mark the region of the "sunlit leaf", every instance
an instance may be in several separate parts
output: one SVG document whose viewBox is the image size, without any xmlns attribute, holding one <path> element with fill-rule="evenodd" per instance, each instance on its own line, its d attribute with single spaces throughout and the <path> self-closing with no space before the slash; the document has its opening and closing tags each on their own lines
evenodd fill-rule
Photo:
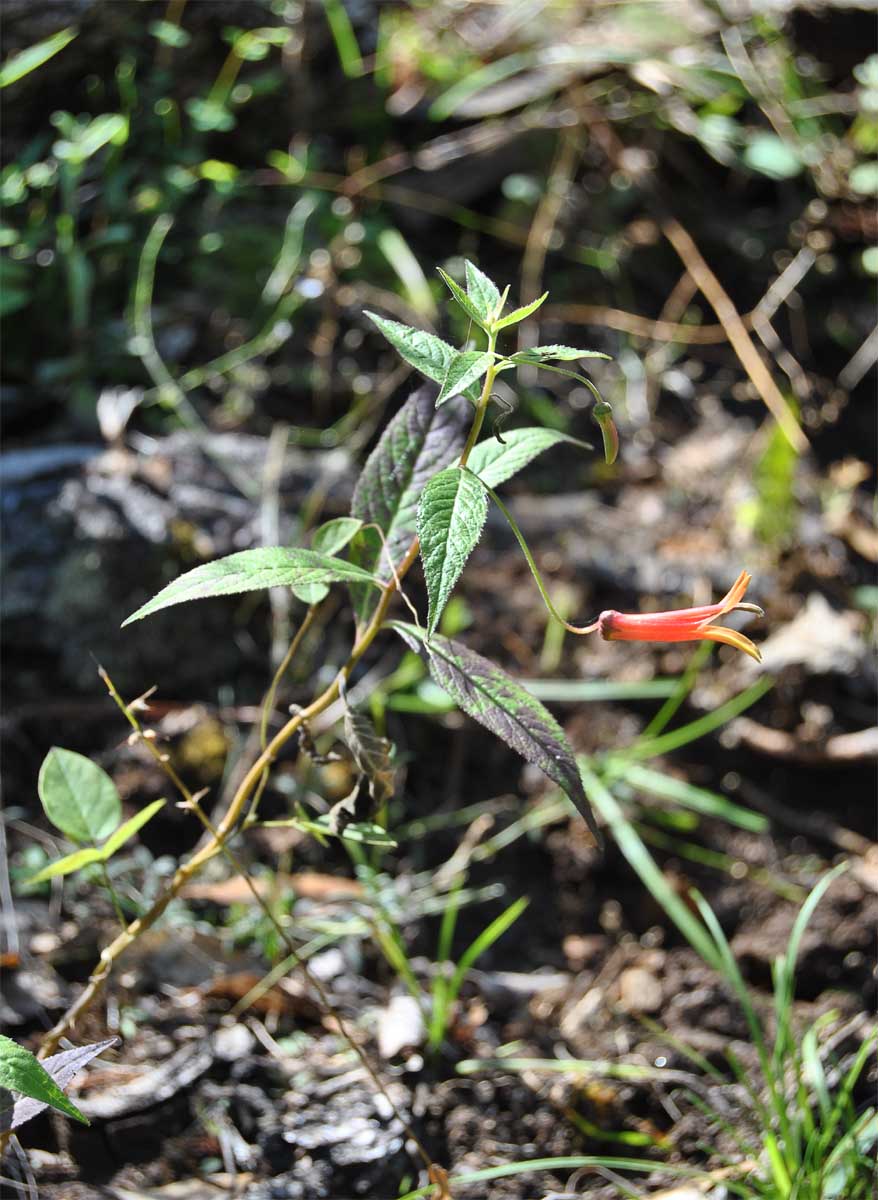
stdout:
<svg viewBox="0 0 878 1200">
<path fill-rule="evenodd" d="M 457 394 L 465 394 L 468 388 L 480 380 L 487 372 L 493 360 L 493 355 L 486 352 L 466 351 L 456 355 L 450 364 L 436 402 L 437 407 L 444 403 L 450 396 Z"/>
<path fill-rule="evenodd" d="M 47 817 L 57 828 L 74 842 L 81 843 L 102 841 L 115 829 L 121 818 L 121 804 L 115 784 L 104 770 L 84 755 L 54 746 L 45 757 L 39 773 L 38 788 L 40 799 Z"/>
<path fill-rule="evenodd" d="M 187 601 L 274 587 L 339 582 L 376 585 L 369 572 L 352 563 L 300 548 L 266 547 L 239 552 L 189 571 L 170 584 L 123 622 L 123 626 L 173 605 Z"/>
<path fill-rule="evenodd" d="M 467 287 L 467 294 L 474 307 L 486 321 L 492 319 L 496 312 L 500 302 L 500 292 L 494 282 L 468 259 L 465 264 Z"/>
<path fill-rule="evenodd" d="M 487 499 L 484 489 L 471 474 L 458 467 L 450 467 L 434 476 L 425 489 L 418 509 L 417 528 L 429 599 L 428 635 L 432 635 L 437 626 L 443 610 L 469 556 L 480 538 L 487 514 Z"/>
<path fill-rule="evenodd" d="M 475 446 L 470 454 L 467 465 L 487 486 L 494 488 L 511 478 L 545 450 L 560 443 L 569 443 L 584 449 L 591 447 L 559 431 L 537 426 L 521 428 L 504 433 L 502 443 L 495 437 L 486 439 Z"/>
</svg>

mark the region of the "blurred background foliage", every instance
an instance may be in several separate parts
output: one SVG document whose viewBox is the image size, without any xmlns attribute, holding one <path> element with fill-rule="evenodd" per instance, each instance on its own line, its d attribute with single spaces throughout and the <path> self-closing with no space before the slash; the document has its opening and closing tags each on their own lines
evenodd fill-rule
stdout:
<svg viewBox="0 0 878 1200">
<path fill-rule="evenodd" d="M 542 326 L 552 337 L 571 323 L 588 327 L 572 334 L 618 359 L 600 380 L 642 432 L 657 405 L 691 402 L 694 350 L 705 374 L 732 369 L 727 399 L 758 404 L 709 308 L 660 232 L 662 214 L 671 213 L 687 228 L 742 314 L 751 313 L 787 268 L 797 277 L 755 327 L 807 433 L 837 453 L 839 419 L 872 361 L 878 130 L 878 56 L 871 54 L 869 7 L 698 1 L 509 0 L 505 2 L 325 0 L 9 2 L 5 19 L 2 305 L 6 329 L 3 396 L 7 438 L 51 429 L 56 437 L 96 432 L 96 399 L 108 387 L 144 388 L 135 422 L 155 431 L 179 420 L 266 431 L 275 418 L 292 423 L 294 437 L 328 443 L 356 429 L 359 442 L 371 436 L 392 390 L 375 379 L 395 366 L 359 314 L 365 302 L 413 323 L 437 327 L 442 290 L 434 265 L 457 271 L 461 255 L 472 256 L 526 299 L 552 287 Z M 745 518 L 761 536 L 782 536 L 789 457 L 782 441 L 766 450 L 756 473 L 765 483 Z M 525 370 L 518 393 L 539 418 L 565 420 Z M 850 432 L 869 433 L 871 407 L 864 392 Z M 671 340 L 655 319 L 694 328 Z"/>
</svg>

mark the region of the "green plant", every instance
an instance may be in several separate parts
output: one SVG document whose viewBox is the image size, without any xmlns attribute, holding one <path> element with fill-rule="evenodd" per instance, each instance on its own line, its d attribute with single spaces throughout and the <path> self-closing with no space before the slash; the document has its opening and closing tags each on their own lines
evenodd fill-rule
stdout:
<svg viewBox="0 0 878 1200">
<path fill-rule="evenodd" d="M 42 1042 L 46 1054 L 95 999 L 120 955 L 155 921 L 205 863 L 220 852 L 244 878 L 293 958 L 298 952 L 230 848 L 234 837 L 259 820 L 259 805 L 271 768 L 283 746 L 294 737 L 317 762 L 309 723 L 338 701 L 343 713 L 342 737 L 358 782 L 352 793 L 317 818 L 299 805 L 289 821 L 320 837 L 340 837 L 351 847 L 393 845 L 386 831 L 386 805 L 394 790 L 393 748 L 349 697 L 350 678 L 377 638 L 390 631 L 425 662 L 433 680 L 454 703 L 558 784 L 600 840 L 575 757 L 560 726 L 535 696 L 499 666 L 436 630 L 465 565 L 482 534 L 489 498 L 512 520 L 495 491 L 541 453 L 569 439 L 560 432 L 535 426 L 480 440 L 497 376 L 525 365 L 579 381 L 594 395 L 608 463 L 614 460 L 618 443 L 610 410 L 592 381 L 568 365 L 605 355 L 562 345 L 546 345 L 506 355 L 497 348 L 503 333 L 538 309 L 545 297 L 506 313 L 508 294 L 468 261 L 464 286 L 442 273 L 453 298 L 485 343 L 456 349 L 433 334 L 369 313 L 370 318 L 401 356 L 439 389 L 434 399 L 425 388 L 414 394 L 385 428 L 354 489 L 350 516 L 326 523 L 313 533 L 309 547 L 265 547 L 243 551 L 187 572 L 137 609 L 125 625 L 184 602 L 275 587 L 287 587 L 305 608 L 305 615 L 264 699 L 259 750 L 218 822 L 211 821 L 139 721 L 143 703 L 126 705 L 103 671 L 111 696 L 208 834 L 205 844 L 184 861 L 155 900 L 110 943 L 76 1003 Z M 40 878 L 76 869 L 87 861 L 101 863 L 158 808 L 155 804 L 118 829 L 118 799 L 102 772 L 73 754 L 55 749 L 44 764 L 40 790 L 47 813 L 71 838 L 93 844 L 42 872 Z M 278 688 L 332 583 L 347 585 L 354 627 L 352 650 L 329 684 L 268 739 L 268 720 Z M 744 572 L 719 604 L 641 617 L 609 612 L 587 626 L 574 626 L 557 614 L 519 529 L 511 523 L 551 615 L 572 633 L 646 640 L 723 640 L 759 657 L 750 639 L 712 623 L 730 610 L 755 608 L 740 602 L 749 578 Z M 487 927 L 462 956 L 450 977 L 437 973 L 430 1003 L 429 1040 L 435 1049 L 441 1042 L 467 969 L 518 916 L 526 902 L 518 899 Z M 425 626 L 402 584 L 420 554 L 429 599 Z M 457 910 L 454 899 L 445 911 L 440 936 L 440 960 L 449 957 Z M 405 978 L 407 963 L 391 933 L 381 945 Z M 405 600 L 413 620 L 403 622 L 389 615 L 397 594 Z M 310 978 L 329 1007 L 323 988 Z M 421 1148 L 431 1173 L 437 1170 Z"/>
<path fill-rule="evenodd" d="M 733 1137 L 746 1163 L 725 1185 L 746 1200 L 757 1197 L 767 1200 L 859 1200 L 871 1195 L 873 1165 L 868 1155 L 878 1142 L 878 1108 L 871 1106 L 858 1110 L 853 1091 L 878 1043 L 875 1033 L 867 1035 L 843 1072 L 821 1051 L 820 1038 L 838 1014 L 825 1014 L 800 1034 L 794 1019 L 795 971 L 802 938 L 817 906 L 835 879 L 847 868 L 843 862 L 821 877 L 799 909 L 785 951 L 773 964 L 773 1024 L 763 1019 L 717 918 L 700 893 L 691 893 L 698 917 L 674 891 L 602 779 L 586 765 L 582 777 L 589 798 L 610 826 L 618 845 L 641 880 L 704 961 L 720 974 L 740 1004 L 759 1063 L 759 1078 L 755 1080 L 733 1052 L 726 1054 L 732 1076 L 748 1100 L 750 1129 L 730 1125 L 728 1118 L 707 1107 L 708 1116 Z M 688 1056 L 721 1083 L 729 1082 L 722 1073 L 693 1052 Z M 704 1109 L 704 1101 L 692 1094 L 691 1101 Z"/>
</svg>

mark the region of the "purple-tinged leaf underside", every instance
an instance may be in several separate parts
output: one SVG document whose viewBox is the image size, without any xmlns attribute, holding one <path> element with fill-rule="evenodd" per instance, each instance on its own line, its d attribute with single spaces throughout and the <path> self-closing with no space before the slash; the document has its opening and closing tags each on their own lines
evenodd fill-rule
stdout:
<svg viewBox="0 0 878 1200">
<path fill-rule="evenodd" d="M 381 539 L 374 529 L 361 530 L 352 543 L 352 558 L 382 582 L 391 581 L 393 574 L 387 557 L 398 569 L 416 534 L 418 504 L 426 485 L 433 476 L 453 463 L 461 455 L 472 415 L 470 405 L 461 397 L 453 397 L 439 409 L 435 409 L 433 389 L 421 388 L 412 395 L 388 424 L 366 463 L 355 487 L 350 513 L 365 524 L 376 524 L 383 532 L 388 550 L 385 554 Z M 368 621 L 378 600 L 364 589 L 355 586 L 352 590 L 358 621 Z"/>
<path fill-rule="evenodd" d="M 540 702 L 520 683 L 490 661 L 458 642 L 436 635 L 427 643 L 425 631 L 408 623 L 393 621 L 391 625 L 409 646 L 424 656 L 433 679 L 452 698 L 459 708 L 500 738 L 527 761 L 537 766 L 562 788 L 581 814 L 599 845 L 602 840 L 584 791 L 575 757 L 560 726 Z"/>
</svg>

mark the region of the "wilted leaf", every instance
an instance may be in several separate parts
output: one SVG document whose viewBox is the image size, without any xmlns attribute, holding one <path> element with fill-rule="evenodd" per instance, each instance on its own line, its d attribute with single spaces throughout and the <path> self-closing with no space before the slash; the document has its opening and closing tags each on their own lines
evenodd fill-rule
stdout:
<svg viewBox="0 0 878 1200">
<path fill-rule="evenodd" d="M 436 635 L 427 644 L 424 631 L 410 624 L 395 621 L 390 623 L 410 646 L 425 655 L 432 677 L 461 709 L 500 738 L 527 761 L 537 766 L 563 789 L 585 819 L 595 839 L 601 844 L 601 838 L 584 792 L 575 758 L 562 730 L 548 711 L 522 685 L 491 662 L 460 643 Z"/>
<path fill-rule="evenodd" d="M 121 804 L 117 790 L 111 778 L 102 768 L 81 754 L 53 746 L 41 765 L 38 783 L 39 796 L 47 817 L 63 833 L 76 843 L 96 842 L 106 838 L 117 826 L 121 818 Z"/>
<path fill-rule="evenodd" d="M 450 467 L 433 477 L 424 490 L 418 510 L 417 528 L 429 599 L 428 636 L 432 636 L 445 606 L 469 556 L 480 538 L 487 514 L 487 499 L 484 489 L 472 474 L 458 467 Z"/>
<path fill-rule="evenodd" d="M 416 533 L 417 507 L 424 488 L 431 477 L 458 458 L 464 446 L 471 415 L 470 406 L 461 398 L 454 398 L 437 410 L 434 405 L 430 388 L 422 388 L 413 394 L 389 423 L 365 465 L 355 488 L 351 506 L 352 515 L 366 524 L 373 523 L 383 530 L 389 555 L 395 567 L 399 566 Z M 352 543 L 352 558 L 383 582 L 389 581 L 393 575 L 379 535 L 373 530 L 362 530 Z M 358 620 L 367 621 L 377 602 L 364 588 L 353 590 Z"/>
<path fill-rule="evenodd" d="M 180 602 L 279 586 L 294 586 L 342 581 L 370 585 L 376 584 L 369 573 L 357 565 L 309 550 L 296 548 L 266 547 L 239 552 L 189 571 L 170 584 L 123 622 L 123 626 Z"/>
<path fill-rule="evenodd" d="M 374 807 L 380 807 L 394 795 L 394 770 L 392 760 L 393 743 L 379 735 L 369 714 L 346 707 L 344 717 L 344 739 L 361 774 L 366 776 L 369 782 L 369 789 Z"/>
</svg>

